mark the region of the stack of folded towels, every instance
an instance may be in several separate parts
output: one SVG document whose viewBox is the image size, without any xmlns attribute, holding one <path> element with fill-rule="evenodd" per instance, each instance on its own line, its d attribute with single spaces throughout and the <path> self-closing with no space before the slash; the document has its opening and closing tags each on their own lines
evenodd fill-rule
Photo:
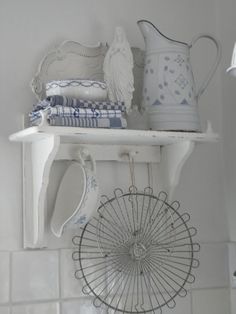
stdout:
<svg viewBox="0 0 236 314">
<path fill-rule="evenodd" d="M 48 124 L 52 126 L 84 127 L 91 128 L 117 128 L 122 129 L 127 127 L 127 122 L 124 116 L 126 110 L 123 102 L 102 101 L 82 100 L 65 96 L 57 95 L 53 95 L 37 103 L 29 114 L 30 124 L 33 125 L 40 125 L 42 118 L 42 113 L 46 115 Z"/>
</svg>

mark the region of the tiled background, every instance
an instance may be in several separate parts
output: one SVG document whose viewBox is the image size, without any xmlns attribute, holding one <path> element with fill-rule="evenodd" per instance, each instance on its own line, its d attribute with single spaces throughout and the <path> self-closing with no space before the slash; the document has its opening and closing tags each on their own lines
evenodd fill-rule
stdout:
<svg viewBox="0 0 236 314">
<path fill-rule="evenodd" d="M 104 311 L 95 309 L 92 303 L 92 298 L 82 295 L 80 282 L 74 276 L 75 266 L 71 256 L 73 251 L 72 249 L 24 251 L 4 252 L 0 252 L 0 314 L 10 313 L 13 314 L 57 314 L 100 313 L 106 313 Z M 229 314 L 230 294 L 228 287 L 227 252 L 227 244 L 216 244 L 202 243 L 199 258 L 201 262 L 199 268 L 195 270 L 196 280 L 186 298 L 178 298 L 176 307 L 173 310 L 163 309 L 163 314 L 168 314 L 172 313 L 177 314 Z"/>
</svg>

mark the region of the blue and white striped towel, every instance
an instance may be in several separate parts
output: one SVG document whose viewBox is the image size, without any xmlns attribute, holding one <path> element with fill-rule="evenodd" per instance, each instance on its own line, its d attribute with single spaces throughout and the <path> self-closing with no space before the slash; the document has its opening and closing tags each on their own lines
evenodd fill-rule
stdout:
<svg viewBox="0 0 236 314">
<path fill-rule="evenodd" d="M 49 117 L 48 118 L 48 122 L 50 126 L 59 126 L 76 127 L 97 128 L 112 128 L 123 129 L 127 127 L 127 122 L 125 118 L 119 118 L 115 117 L 111 118 L 81 118 L 69 116 L 68 117 L 64 116 L 65 117 L 59 116 L 53 116 Z M 36 125 L 40 124 L 42 118 L 38 118 L 31 122 L 32 125 Z"/>
<path fill-rule="evenodd" d="M 74 98 L 58 95 L 52 95 L 54 96 L 50 96 L 34 105 L 34 111 L 36 111 L 44 109 L 48 107 L 63 106 L 63 107 L 84 108 L 89 108 L 103 110 L 101 109 L 108 110 L 119 110 L 125 113 L 126 109 L 124 102 L 100 101 L 82 100 L 75 98 Z"/>
<path fill-rule="evenodd" d="M 58 106 L 54 107 L 50 107 L 46 108 L 42 111 L 46 112 L 48 117 L 58 116 L 65 117 L 69 117 L 90 118 L 114 118 L 112 117 L 121 118 L 123 113 L 119 110 L 92 109 L 86 108 L 88 109 L 82 108 L 77 108 L 69 107 Z M 33 121 L 41 117 L 41 115 L 40 111 L 32 111 L 29 115 L 30 121 Z"/>
</svg>

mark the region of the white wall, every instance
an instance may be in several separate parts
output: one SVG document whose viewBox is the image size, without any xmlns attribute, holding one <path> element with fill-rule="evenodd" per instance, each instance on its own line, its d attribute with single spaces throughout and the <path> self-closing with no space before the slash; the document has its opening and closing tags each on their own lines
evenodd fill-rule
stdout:
<svg viewBox="0 0 236 314">
<path fill-rule="evenodd" d="M 230 65 L 234 44 L 236 40 L 235 29 L 236 24 L 235 20 L 236 14 L 236 2 L 228 0 L 226 5 L 219 4 L 220 12 L 220 16 L 219 23 L 224 51 L 221 66 L 222 102 L 223 139 L 223 143 L 225 163 L 225 175 L 226 187 L 225 192 L 228 211 L 229 223 L 230 237 L 231 241 L 236 241 L 236 230 L 235 225 L 236 221 L 235 200 L 235 195 L 236 171 L 234 164 L 235 163 L 236 149 L 236 142 L 234 134 L 235 132 L 235 120 L 234 118 L 236 113 L 235 98 L 236 95 L 235 90 L 235 86 L 236 82 L 235 78 L 226 73 L 226 70 Z"/>
<path fill-rule="evenodd" d="M 236 35 L 235 31 L 236 27 L 236 3 L 232 0 L 223 1 L 218 1 L 218 23 L 223 49 L 223 57 L 221 65 L 221 75 L 222 97 L 222 122 L 223 127 L 222 131 L 223 139 L 224 163 L 225 197 L 225 207 L 227 210 L 227 215 L 228 219 L 230 240 L 232 243 L 232 247 L 236 245 L 236 212 L 235 208 L 236 200 L 235 190 L 236 184 L 236 169 L 235 165 L 236 155 L 236 139 L 235 135 L 236 129 L 235 119 L 236 113 L 236 104 L 235 106 L 236 93 L 235 89 L 236 83 L 236 79 L 225 72 L 230 65 L 234 44 L 236 41 Z M 232 313 L 236 313 L 236 289 L 231 289 L 231 308 Z M 235 260 L 232 260 L 232 266 L 235 271 Z"/>
<path fill-rule="evenodd" d="M 137 19 L 143 18 L 152 21 L 162 32 L 170 37 L 189 42 L 195 34 L 205 32 L 220 36 L 219 11 L 223 8 L 214 0 L 181 0 L 177 1 L 137 0 L 86 0 L 43 0 L 39 1 L 31 0 L 14 1 L 10 0 L 1 0 L 0 5 L 1 62 L 0 71 L 1 118 L 0 127 L 0 142 L 2 151 L 0 164 L 2 176 L 0 183 L 0 281 L 5 284 L 0 286 L 0 314 L 10 313 L 15 314 L 25 313 L 76 314 L 77 307 L 84 305 L 84 310 L 90 313 L 87 299 L 77 299 L 80 293 L 79 285 L 73 278 L 73 270 L 70 256 L 71 238 L 70 233 L 59 242 L 49 235 L 49 250 L 37 251 L 22 251 L 22 220 L 21 149 L 20 144 L 8 142 L 8 136 L 21 128 L 21 120 L 22 114 L 30 111 L 35 99 L 29 87 L 29 83 L 34 74 L 41 59 L 47 51 L 66 39 L 74 40 L 87 44 L 93 44 L 98 41 L 111 42 L 115 25 L 124 25 L 131 45 L 144 48 L 144 42 L 136 24 Z M 176 191 L 175 196 L 181 203 L 183 211 L 187 210 L 191 216 L 191 223 L 199 230 L 196 240 L 201 243 L 202 249 L 200 254 L 201 266 L 196 272 L 196 282 L 186 298 L 178 300 L 177 306 L 171 313 L 200 314 L 229 314 L 227 266 L 226 262 L 228 234 L 224 194 L 223 175 L 223 159 L 222 140 L 218 143 L 198 145 L 184 167 L 179 186 Z M 218 71 L 206 92 L 200 100 L 199 107 L 203 131 L 208 118 L 212 122 L 214 131 L 222 135 L 221 77 Z M 106 165 L 98 165 L 98 172 L 102 185 L 102 191 L 110 196 L 114 187 L 119 186 L 126 187 L 130 183 L 126 180 L 128 167 L 112 164 Z M 211 45 L 199 43 L 192 55 L 197 82 L 203 77 L 212 60 L 213 49 Z M 139 186 L 145 186 L 147 182 L 146 165 L 136 166 Z M 104 178 L 104 166 L 108 175 Z M 231 110 L 228 114 L 231 122 Z M 56 164 L 53 171 L 58 171 Z M 155 183 L 159 179 L 154 177 Z M 53 190 L 53 181 L 50 188 Z"/>
</svg>

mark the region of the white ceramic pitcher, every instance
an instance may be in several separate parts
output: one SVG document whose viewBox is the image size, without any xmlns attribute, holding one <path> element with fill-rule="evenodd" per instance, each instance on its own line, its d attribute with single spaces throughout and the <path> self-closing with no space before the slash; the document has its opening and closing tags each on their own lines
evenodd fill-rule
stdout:
<svg viewBox="0 0 236 314">
<path fill-rule="evenodd" d="M 170 39 L 162 34 L 151 22 L 144 20 L 139 20 L 138 25 L 144 38 L 146 48 L 145 51 L 145 61 L 143 91 L 143 107 L 147 109 L 149 118 L 149 127 L 154 130 L 168 130 L 191 131 L 200 131 L 200 123 L 197 103 L 199 98 L 205 90 L 211 79 L 220 61 L 221 55 L 221 47 L 219 43 L 215 38 L 208 34 L 201 34 L 193 38 L 190 44 Z M 202 38 L 206 38 L 210 40 L 215 44 L 217 52 L 215 60 L 208 74 L 198 90 L 196 91 L 190 60 L 190 50 L 197 41 Z"/>
</svg>

